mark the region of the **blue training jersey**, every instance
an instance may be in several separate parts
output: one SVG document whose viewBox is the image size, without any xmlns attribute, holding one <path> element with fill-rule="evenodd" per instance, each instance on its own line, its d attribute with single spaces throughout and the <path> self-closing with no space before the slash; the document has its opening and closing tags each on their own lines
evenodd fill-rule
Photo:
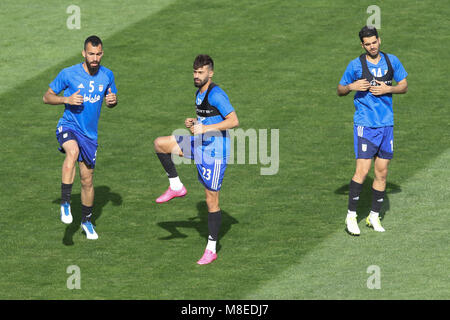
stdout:
<svg viewBox="0 0 450 320">
<path fill-rule="evenodd" d="M 227 95 L 219 86 L 215 86 L 210 92 L 208 96 L 208 101 L 210 105 L 214 107 L 219 111 L 220 115 L 218 115 L 207 117 L 203 117 L 197 116 L 197 122 L 205 125 L 209 125 L 218 123 L 224 121 L 225 117 L 232 112 L 235 111 L 231 104 Z M 230 139 L 227 130 L 219 132 L 209 132 L 203 135 L 202 152 L 205 153 L 214 158 L 228 158 L 230 150 Z M 200 105 L 204 99 L 208 90 L 206 90 L 202 93 L 196 92 L 196 104 Z"/>
<path fill-rule="evenodd" d="M 368 91 L 357 91 L 354 96 L 354 103 L 355 109 L 354 120 L 354 124 L 360 126 L 375 127 L 394 126 L 394 121 L 392 103 L 392 94 L 387 94 L 380 96 L 376 96 Z M 350 62 L 345 71 L 339 83 L 344 86 L 354 82 L 362 77 L 362 66 L 359 57 Z M 407 77 L 407 73 L 400 61 L 395 55 L 388 54 L 394 73 L 393 79 L 397 82 L 399 82 Z M 376 77 L 383 77 L 388 71 L 388 66 L 384 55 L 380 53 L 381 58 L 377 64 L 373 64 L 367 61 L 367 65 L 370 72 Z"/>
<path fill-rule="evenodd" d="M 49 87 L 57 94 L 64 90 L 64 96 L 67 97 L 80 90 L 79 94 L 84 97 L 84 101 L 82 105 L 78 106 L 65 104 L 65 110 L 62 117 L 59 121 L 57 127 L 61 126 L 74 130 L 92 140 L 97 140 L 98 121 L 100 116 L 101 108 L 104 97 L 108 94 L 110 87 L 113 94 L 117 92 L 113 72 L 104 66 L 100 66 L 96 75 L 91 75 L 84 70 L 82 63 L 76 65 L 63 69 L 50 84 Z"/>
</svg>

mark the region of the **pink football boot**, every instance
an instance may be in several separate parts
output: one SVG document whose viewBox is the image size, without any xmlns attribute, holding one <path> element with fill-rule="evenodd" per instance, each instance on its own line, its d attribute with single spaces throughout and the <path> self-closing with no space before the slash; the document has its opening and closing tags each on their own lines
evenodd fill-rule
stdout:
<svg viewBox="0 0 450 320">
<path fill-rule="evenodd" d="M 201 265 L 208 264 L 212 262 L 217 259 L 217 254 L 207 249 L 206 249 L 201 259 L 197 261 L 197 264 Z"/>
<path fill-rule="evenodd" d="M 176 197 L 182 197 L 186 195 L 187 193 L 187 191 L 185 187 L 183 186 L 181 190 L 175 191 L 173 190 L 169 187 L 166 192 L 156 199 L 156 202 L 159 203 L 163 203 L 168 201 Z"/>
</svg>

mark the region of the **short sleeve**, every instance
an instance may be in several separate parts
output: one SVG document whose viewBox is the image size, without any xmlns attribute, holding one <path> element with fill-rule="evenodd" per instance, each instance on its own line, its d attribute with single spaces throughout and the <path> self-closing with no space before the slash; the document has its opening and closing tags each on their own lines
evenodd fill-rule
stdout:
<svg viewBox="0 0 450 320">
<path fill-rule="evenodd" d="M 66 70 L 65 69 L 61 71 L 54 80 L 50 83 L 49 87 L 57 94 L 64 90 L 68 87 L 66 74 Z"/>
<path fill-rule="evenodd" d="M 392 66 L 394 70 L 394 80 L 397 82 L 399 82 L 406 78 L 408 74 L 400 61 L 397 57 L 393 55 L 389 55 L 389 58 L 391 62 Z"/>
<path fill-rule="evenodd" d="M 108 75 L 108 76 L 110 80 L 105 92 L 105 97 L 109 92 L 109 88 L 111 88 L 111 92 L 115 94 L 117 94 L 118 91 L 115 82 L 115 78 L 113 72 L 110 71 Z"/>
<path fill-rule="evenodd" d="M 354 65 L 354 61 L 351 61 L 348 65 L 339 83 L 339 84 L 344 86 L 352 83 L 357 80 L 355 74 Z"/>
<path fill-rule="evenodd" d="M 217 108 L 220 113 L 224 118 L 230 113 L 234 111 L 235 111 L 230 102 L 228 97 L 224 91 L 219 88 L 219 90 L 213 90 L 210 94 L 208 98 L 209 103 L 213 106 Z"/>
</svg>

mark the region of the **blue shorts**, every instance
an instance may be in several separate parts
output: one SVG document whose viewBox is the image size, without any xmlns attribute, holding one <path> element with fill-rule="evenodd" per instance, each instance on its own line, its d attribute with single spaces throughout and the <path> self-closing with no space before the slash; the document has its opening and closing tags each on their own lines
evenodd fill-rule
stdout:
<svg viewBox="0 0 450 320">
<path fill-rule="evenodd" d="M 220 158 L 208 157 L 206 153 L 202 152 L 201 136 L 175 135 L 175 138 L 185 158 L 192 159 L 196 165 L 198 173 L 198 180 L 203 184 L 205 188 L 211 191 L 219 191 L 221 188 L 224 175 L 227 165 L 226 158 Z"/>
<path fill-rule="evenodd" d="M 79 151 L 78 161 L 81 162 L 81 161 L 85 162 L 88 167 L 92 169 L 95 167 L 97 149 L 98 145 L 96 141 L 91 140 L 78 133 L 74 130 L 60 126 L 56 131 L 56 136 L 58 141 L 60 145 L 59 151 L 65 154 L 65 150 L 61 147 L 66 141 L 73 140 L 77 142 L 80 152 Z"/>
<path fill-rule="evenodd" d="M 354 147 L 355 155 L 356 159 L 370 159 L 376 156 L 380 158 L 387 159 L 393 159 L 393 126 L 389 126 L 376 128 L 367 127 L 354 125 Z"/>
</svg>

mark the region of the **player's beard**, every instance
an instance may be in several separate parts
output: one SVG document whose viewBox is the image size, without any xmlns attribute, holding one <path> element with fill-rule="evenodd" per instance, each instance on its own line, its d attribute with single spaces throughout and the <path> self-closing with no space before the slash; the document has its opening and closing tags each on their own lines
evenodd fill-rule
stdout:
<svg viewBox="0 0 450 320">
<path fill-rule="evenodd" d="M 378 56 L 380 52 L 380 48 L 378 47 L 374 53 L 373 53 L 370 51 L 366 49 L 366 53 L 373 59 L 376 59 Z"/>
<path fill-rule="evenodd" d="M 92 66 L 88 61 L 89 60 L 85 59 L 85 62 L 90 74 L 93 75 L 97 72 L 100 66 L 100 61 L 99 63 L 98 61 L 96 66 Z"/>
<path fill-rule="evenodd" d="M 209 79 L 207 78 L 202 81 L 198 82 L 195 81 L 196 80 L 201 80 L 197 78 L 194 79 L 194 85 L 194 86 L 198 88 L 200 88 L 204 86 L 208 81 Z"/>
</svg>

